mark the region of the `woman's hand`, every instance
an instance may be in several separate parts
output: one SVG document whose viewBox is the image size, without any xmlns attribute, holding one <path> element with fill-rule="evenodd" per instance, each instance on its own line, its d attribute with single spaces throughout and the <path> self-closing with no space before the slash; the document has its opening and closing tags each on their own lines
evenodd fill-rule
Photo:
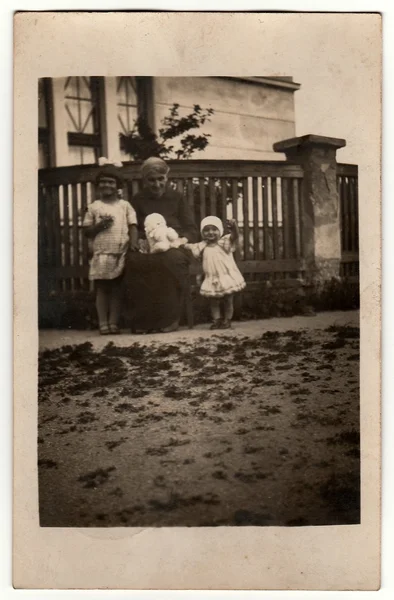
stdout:
<svg viewBox="0 0 394 600">
<path fill-rule="evenodd" d="M 138 242 L 138 251 L 141 253 L 145 254 L 149 254 L 149 244 L 147 240 L 145 239 L 139 239 Z"/>
<path fill-rule="evenodd" d="M 129 247 L 130 251 L 134 252 L 138 252 L 140 249 L 140 247 L 138 241 L 130 240 L 129 243 Z"/>
</svg>

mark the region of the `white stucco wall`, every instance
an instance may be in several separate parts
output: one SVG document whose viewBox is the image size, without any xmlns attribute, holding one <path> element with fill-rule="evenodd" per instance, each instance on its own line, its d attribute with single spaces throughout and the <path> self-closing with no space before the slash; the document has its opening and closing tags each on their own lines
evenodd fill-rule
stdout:
<svg viewBox="0 0 394 600">
<path fill-rule="evenodd" d="M 169 114 L 169 108 L 175 103 L 180 104 L 180 114 L 185 115 L 192 111 L 194 104 L 200 104 L 202 108 L 213 108 L 215 112 L 210 122 L 195 132 L 211 134 L 209 144 L 205 151 L 193 154 L 193 158 L 215 159 L 276 160 L 285 159 L 284 155 L 273 152 L 272 147 L 275 142 L 295 136 L 294 90 L 270 86 L 238 79 L 215 77 L 155 77 L 153 83 L 155 128 L 160 128 L 160 120 Z M 68 147 L 67 136 L 67 117 L 64 104 L 64 78 L 54 78 L 52 82 L 55 151 L 57 166 L 79 164 L 80 161 L 73 148 Z M 116 85 L 116 77 L 105 77 L 104 82 L 103 129 L 103 139 L 104 153 L 114 160 L 124 160 L 119 147 L 119 130 Z M 90 162 L 88 156 L 84 162 Z"/>
<path fill-rule="evenodd" d="M 157 77 L 154 81 L 154 97 L 156 126 L 159 127 L 161 119 L 168 114 L 170 107 L 175 103 L 179 103 L 181 114 L 187 114 L 194 104 L 199 104 L 204 108 L 213 108 L 215 112 L 210 122 L 203 126 L 200 131 L 211 134 L 209 145 L 203 153 L 194 154 L 192 158 L 221 159 L 239 159 L 276 160 L 284 158 L 271 150 L 274 142 L 295 136 L 294 91 L 290 89 L 278 89 L 274 87 L 245 81 L 227 79 L 216 77 Z"/>
</svg>

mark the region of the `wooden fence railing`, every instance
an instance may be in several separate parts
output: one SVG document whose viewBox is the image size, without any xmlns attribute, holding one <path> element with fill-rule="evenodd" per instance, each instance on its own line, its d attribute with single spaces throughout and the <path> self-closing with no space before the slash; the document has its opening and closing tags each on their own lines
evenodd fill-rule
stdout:
<svg viewBox="0 0 394 600">
<path fill-rule="evenodd" d="M 340 213 L 341 233 L 341 247 L 342 251 L 341 266 L 341 275 L 354 279 L 359 277 L 359 232 L 358 209 L 358 169 L 356 165 L 339 164 L 337 167 L 337 175 Z"/>
<path fill-rule="evenodd" d="M 236 218 L 240 231 L 240 249 L 236 257 L 248 281 L 262 278 L 269 279 L 295 279 L 303 277 L 305 268 L 303 259 L 302 194 L 303 171 L 300 166 L 281 161 L 264 162 L 254 161 L 196 161 L 170 161 L 170 184 L 184 193 L 195 215 L 197 224 L 206 214 L 215 214 L 223 219 Z M 39 203 L 38 210 L 39 232 L 39 271 L 41 286 L 46 292 L 91 289 L 87 278 L 88 268 L 88 245 L 82 230 L 83 216 L 89 203 L 95 199 L 94 181 L 99 167 L 91 165 L 40 170 L 39 175 Z M 124 198 L 130 198 L 142 185 L 137 163 L 126 163 L 122 171 L 126 181 L 123 192 Z"/>
<path fill-rule="evenodd" d="M 281 161 L 192 161 L 170 161 L 170 184 L 184 193 L 195 215 L 197 224 L 208 213 L 224 218 L 236 218 L 240 231 L 240 248 L 236 257 L 247 281 L 284 279 L 293 280 L 302 279 L 305 274 L 303 230 L 303 170 L 299 165 Z M 92 287 L 88 279 L 88 242 L 83 234 L 82 221 L 88 204 L 95 199 L 94 181 L 99 167 L 94 165 L 84 165 L 39 170 L 38 241 L 40 291 L 45 294 L 62 291 L 88 290 Z M 342 251 L 341 272 L 345 277 L 358 278 L 358 178 L 356 165 L 339 165 L 337 167 L 340 204 L 341 241 Z M 123 172 L 126 182 L 123 192 L 124 197 L 129 199 L 142 187 L 138 163 L 126 163 Z"/>
</svg>

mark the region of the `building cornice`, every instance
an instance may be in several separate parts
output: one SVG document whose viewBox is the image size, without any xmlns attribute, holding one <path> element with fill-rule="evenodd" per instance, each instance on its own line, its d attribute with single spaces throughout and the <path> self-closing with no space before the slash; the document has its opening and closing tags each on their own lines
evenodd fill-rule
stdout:
<svg viewBox="0 0 394 600">
<path fill-rule="evenodd" d="M 290 78 L 286 77 L 247 77 L 231 77 L 221 76 L 220 78 L 232 79 L 253 83 L 257 85 L 261 85 L 278 88 L 285 89 L 296 91 L 301 88 L 301 84 L 294 82 Z"/>
</svg>

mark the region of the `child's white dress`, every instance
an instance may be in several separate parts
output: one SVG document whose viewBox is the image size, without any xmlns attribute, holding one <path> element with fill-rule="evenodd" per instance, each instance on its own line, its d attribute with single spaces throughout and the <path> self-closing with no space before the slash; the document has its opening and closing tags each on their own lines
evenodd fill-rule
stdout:
<svg viewBox="0 0 394 600">
<path fill-rule="evenodd" d="M 200 294 L 206 297 L 215 297 L 219 298 L 240 291 L 246 287 L 245 281 L 234 260 L 233 253 L 237 247 L 232 243 L 230 235 L 226 235 L 219 239 L 215 245 L 211 245 L 204 241 L 196 244 L 187 244 L 187 248 L 190 249 L 195 258 L 200 258 L 202 255 L 202 265 L 205 277 L 200 289 Z"/>
<path fill-rule="evenodd" d="M 114 202 L 104 202 L 101 200 L 97 200 L 90 204 L 84 218 L 83 225 L 88 226 L 95 225 L 105 216 L 110 215 L 113 219 L 112 225 L 108 228 L 98 233 L 93 240 L 93 256 L 90 262 L 89 277 L 90 280 L 102 279 L 114 279 L 122 274 L 125 264 L 125 259 L 129 241 L 129 237 L 128 230 L 130 225 L 137 224 L 136 214 L 130 203 L 124 200 L 117 200 Z"/>
</svg>

